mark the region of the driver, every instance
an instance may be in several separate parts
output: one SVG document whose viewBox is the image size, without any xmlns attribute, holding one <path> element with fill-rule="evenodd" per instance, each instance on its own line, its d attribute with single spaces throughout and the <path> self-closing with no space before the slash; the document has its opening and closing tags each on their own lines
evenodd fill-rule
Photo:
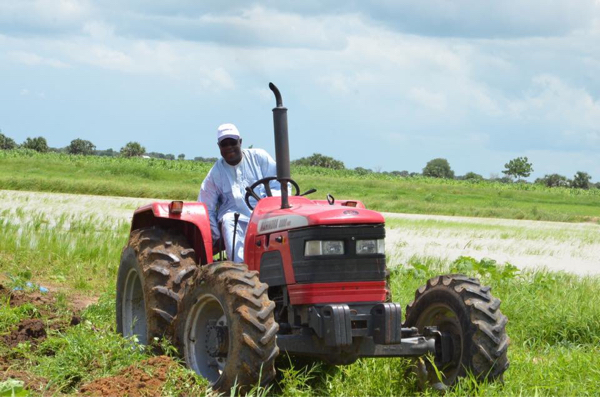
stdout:
<svg viewBox="0 0 600 397">
<path fill-rule="evenodd" d="M 234 253 L 232 261 L 243 262 L 245 233 L 247 228 L 251 212 L 244 200 L 246 193 L 245 189 L 260 179 L 276 175 L 276 163 L 268 153 L 261 149 L 241 149 L 242 140 L 236 126 L 232 124 L 223 124 L 218 127 L 217 134 L 217 140 L 222 158 L 218 160 L 211 169 L 202 183 L 197 201 L 203 202 L 208 208 L 213 244 L 223 235 L 227 256 L 231 256 L 232 250 L 234 227 L 234 214 L 239 213 Z M 265 188 L 261 185 L 254 190 L 260 198 L 266 197 Z M 276 195 L 280 194 L 279 183 L 271 186 L 272 194 Z M 251 203 L 255 205 L 254 199 L 250 198 Z M 219 222 L 221 222 L 221 230 L 219 230 Z"/>
</svg>

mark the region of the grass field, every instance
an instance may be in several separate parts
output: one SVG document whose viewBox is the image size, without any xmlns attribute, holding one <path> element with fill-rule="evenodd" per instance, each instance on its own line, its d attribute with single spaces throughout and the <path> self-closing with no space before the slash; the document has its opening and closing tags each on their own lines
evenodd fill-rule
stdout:
<svg viewBox="0 0 600 397">
<path fill-rule="evenodd" d="M 148 364 L 150 352 L 123 339 L 115 333 L 114 290 L 120 252 L 127 239 L 128 223 L 95 212 L 93 217 L 85 219 L 68 210 L 69 204 L 45 198 L 35 204 L 55 210 L 44 212 L 27 212 L 13 208 L 0 211 L 0 270 L 6 290 L 0 290 L 0 365 L 4 372 L 26 382 L 33 394 L 74 394 L 106 376 L 114 383 L 123 369 L 137 366 L 153 376 L 154 367 Z M 414 291 L 430 277 L 442 273 L 461 272 L 478 277 L 493 288 L 493 294 L 503 300 L 501 310 L 510 318 L 507 330 L 512 341 L 509 353 L 511 365 L 504 377 L 505 383 L 478 384 L 467 378 L 444 395 L 450 396 L 561 395 L 597 395 L 600 376 L 600 308 L 593 299 L 600 294 L 600 277 L 582 277 L 561 272 L 535 271 L 517 271 L 515 267 L 464 258 L 459 261 L 415 256 L 404 262 L 391 262 L 394 300 L 405 306 L 414 296 Z M 431 390 L 420 392 L 410 371 L 411 361 L 402 359 L 365 359 L 346 367 L 296 367 L 282 356 L 278 380 L 269 391 L 257 389 L 252 392 L 256 395 L 326 396 L 435 395 Z M 165 381 L 159 385 L 163 395 L 204 394 L 206 383 L 175 362 L 164 374 Z M 35 289 L 28 289 L 26 281 L 51 287 L 53 302 L 29 302 L 22 305 L 10 305 L 7 293 L 15 287 L 23 287 L 27 296 L 41 296 Z M 10 338 L 27 320 L 39 320 L 46 328 L 47 338 L 14 344 Z M 87 296 L 99 297 L 98 301 L 79 314 L 72 306 Z M 585 234 L 564 237 L 558 228 L 556 238 L 592 239 L 592 244 L 598 236 Z M 66 326 L 73 313 L 82 319 L 77 325 Z M 528 228 L 511 232 L 535 239 Z M 399 221 L 393 228 L 410 228 L 412 223 Z M 512 231 L 499 229 L 498 239 Z M 171 352 L 170 346 L 163 344 L 163 351 Z"/>
<path fill-rule="evenodd" d="M 338 198 L 352 198 L 362 200 L 370 208 L 380 211 L 423 214 L 440 214 L 515 219 L 525 219 L 573 222 L 586 221 L 600 222 L 600 189 L 587 190 L 562 188 L 547 188 L 543 186 L 522 184 L 503 184 L 495 182 L 475 182 L 421 178 L 405 178 L 379 174 L 360 175 L 351 170 L 333 170 L 314 167 L 292 167 L 292 175 L 304 191 L 314 187 L 318 191 L 310 197 L 324 199 L 328 192 Z M 0 189 L 76 193 L 115 196 L 195 200 L 201 183 L 211 166 L 207 163 L 134 158 L 130 159 L 89 156 L 76 156 L 52 153 L 44 154 L 28 151 L 0 151 Z"/>
</svg>

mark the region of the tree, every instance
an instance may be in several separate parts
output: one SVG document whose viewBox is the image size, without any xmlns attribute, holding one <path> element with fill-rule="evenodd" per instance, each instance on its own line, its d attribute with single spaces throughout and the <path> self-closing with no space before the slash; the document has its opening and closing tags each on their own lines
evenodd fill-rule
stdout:
<svg viewBox="0 0 600 397">
<path fill-rule="evenodd" d="M 115 151 L 111 148 L 110 148 L 106 150 L 95 150 L 94 153 L 95 155 L 100 156 L 113 157 L 118 155 L 118 152 Z"/>
<path fill-rule="evenodd" d="M 87 140 L 77 139 L 73 139 L 67 148 L 67 153 L 71 154 L 75 154 L 90 155 L 94 154 L 96 147 L 93 143 Z"/>
<path fill-rule="evenodd" d="M 25 142 L 21 145 L 24 148 L 34 150 L 43 153 L 48 152 L 49 149 L 48 146 L 46 139 L 43 137 L 32 138 L 28 137 Z"/>
<path fill-rule="evenodd" d="M 201 162 L 214 163 L 219 160 L 217 159 L 219 158 L 213 157 L 206 158 L 199 156 L 201 157 L 194 157 L 194 161 Z"/>
<path fill-rule="evenodd" d="M 464 180 L 479 181 L 483 180 L 484 179 L 483 176 L 474 172 L 467 172 L 463 177 Z"/>
<path fill-rule="evenodd" d="M 141 156 L 145 154 L 145 149 L 140 143 L 131 141 L 133 142 L 128 142 L 125 146 L 120 149 L 120 152 L 121 156 L 126 157 L 132 157 Z"/>
<path fill-rule="evenodd" d="M 177 158 L 179 159 L 177 160 L 184 160 L 185 158 L 185 154 L 181 153 L 183 154 L 179 154 Z"/>
<path fill-rule="evenodd" d="M 591 177 L 588 173 L 580 171 L 578 171 L 575 175 L 572 182 L 571 181 L 571 186 L 575 188 L 586 189 L 586 190 L 590 188 L 590 183 Z"/>
<path fill-rule="evenodd" d="M 370 174 L 374 172 L 372 170 L 361 167 L 356 167 L 354 170 L 357 174 L 362 175 Z"/>
<path fill-rule="evenodd" d="M 325 156 L 318 153 L 315 153 L 309 157 L 304 157 L 293 161 L 292 164 L 299 166 L 311 166 L 327 168 L 336 169 L 344 169 L 345 167 L 343 162 L 335 159 L 331 157 Z"/>
<path fill-rule="evenodd" d="M 543 184 L 548 187 L 567 187 L 570 185 L 570 181 L 564 176 L 557 174 L 549 174 L 551 175 L 546 175 L 542 178 L 536 179 L 535 183 Z"/>
<path fill-rule="evenodd" d="M 520 180 L 521 177 L 526 177 L 530 176 L 531 172 L 533 172 L 532 163 L 529 163 L 527 157 L 519 157 L 514 159 L 513 159 L 504 165 L 506 169 L 502 171 L 505 174 L 512 177 L 516 177 Z"/>
<path fill-rule="evenodd" d="M 0 150 L 11 150 L 16 148 L 17 146 L 14 140 L 4 135 L 0 132 Z"/>
<path fill-rule="evenodd" d="M 438 178 L 453 179 L 454 177 L 454 172 L 451 168 L 448 161 L 442 158 L 435 158 L 437 159 L 430 160 L 423 169 L 423 176 Z"/>
</svg>

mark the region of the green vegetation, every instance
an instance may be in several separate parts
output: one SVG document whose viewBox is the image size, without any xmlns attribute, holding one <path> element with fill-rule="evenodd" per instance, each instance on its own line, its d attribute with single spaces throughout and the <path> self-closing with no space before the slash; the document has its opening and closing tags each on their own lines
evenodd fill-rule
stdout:
<svg viewBox="0 0 600 397">
<path fill-rule="evenodd" d="M 136 157 L 144 155 L 146 151 L 145 149 L 140 143 L 136 142 L 128 142 L 125 146 L 120 149 L 120 152 L 121 156 L 128 157 Z"/>
<path fill-rule="evenodd" d="M 52 219 L 17 212 L 2 213 L 0 271 L 12 277 L 1 282 L 7 288 L 27 286 L 26 281 L 32 281 L 25 293 L 37 290 L 37 285 L 59 285 L 61 289 L 52 313 L 30 303 L 13 307 L 5 300 L 0 300 L 0 334 L 5 335 L 24 319 L 41 319 L 48 328 L 47 338 L 40 343 L 26 342 L 10 347 L 0 337 L 0 355 L 10 361 L 12 368 L 47 381 L 46 388 L 54 393 L 74 393 L 86 383 L 104 376 L 112 375 L 151 356 L 151 352 L 115 334 L 115 282 L 120 253 L 129 233 L 125 224 L 93 219 L 79 222 L 65 215 Z M 512 342 L 509 351 L 511 365 L 504 377 L 504 383 L 480 384 L 467 377 L 445 396 L 595 395 L 600 379 L 600 308 L 591 298 L 600 295 L 600 278 L 547 272 L 519 272 L 513 265 L 500 265 L 489 259 L 479 261 L 466 257 L 447 262 L 432 258 L 414 258 L 405 263 L 392 263 L 391 285 L 395 301 L 405 305 L 414 297 L 414 291 L 429 278 L 444 273 L 466 273 L 493 287 L 493 293 L 503 301 L 501 309 L 509 318 L 508 332 Z M 419 391 L 416 378 L 411 371 L 411 361 L 406 359 L 363 359 L 347 367 L 303 366 L 283 355 L 278 365 L 280 369 L 277 382 L 268 390 L 256 387 L 251 395 L 322 396 L 437 395 L 431 390 Z M 179 365 L 170 370 L 161 394 L 176 395 L 205 394 L 206 383 Z M 71 315 L 67 305 L 77 293 L 100 295 L 99 302 L 85 310 L 78 325 L 60 328 L 50 326 L 59 322 L 67 322 Z M 167 342 L 159 342 L 158 349 L 168 353 L 174 352 Z"/>
<path fill-rule="evenodd" d="M 501 171 L 505 174 L 512 177 L 516 177 L 520 179 L 522 177 L 527 177 L 534 171 L 531 163 L 529 163 L 527 157 L 519 157 L 509 161 L 509 162 L 505 164 L 505 170 Z"/>
<path fill-rule="evenodd" d="M 318 191 L 311 198 L 324 199 L 328 192 L 335 197 L 362 200 L 369 208 L 380 211 L 396 212 L 560 221 L 596 221 L 600 213 L 600 190 L 595 188 L 587 190 L 570 188 L 550 188 L 540 184 L 509 184 L 473 179 L 463 180 L 411 177 L 379 173 L 363 173 L 345 169 L 338 170 L 319 167 L 292 166 L 292 175 L 304 190 L 315 187 Z M 25 150 L 0 151 L 0 189 L 59 192 L 117 196 L 196 200 L 200 185 L 212 165 L 204 162 L 98 156 L 69 155 L 57 153 L 41 153 Z"/>
<path fill-rule="evenodd" d="M 67 146 L 66 150 L 68 154 L 93 155 L 96 149 L 95 145 L 91 142 L 87 140 L 77 139 L 72 140 L 69 146 Z"/>
<path fill-rule="evenodd" d="M 437 178 L 454 179 L 454 172 L 451 168 L 449 163 L 446 159 L 440 158 L 435 158 L 437 159 L 430 160 L 423 169 L 423 176 Z"/>
</svg>

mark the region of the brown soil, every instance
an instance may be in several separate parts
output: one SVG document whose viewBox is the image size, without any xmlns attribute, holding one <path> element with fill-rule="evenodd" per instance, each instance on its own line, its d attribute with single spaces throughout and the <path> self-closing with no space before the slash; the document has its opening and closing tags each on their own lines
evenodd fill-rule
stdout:
<svg viewBox="0 0 600 397">
<path fill-rule="evenodd" d="M 11 333 L 2 338 L 5 345 L 11 348 L 15 347 L 20 343 L 30 341 L 33 345 L 46 338 L 46 332 L 44 322 L 39 319 L 23 319 Z"/>
<path fill-rule="evenodd" d="M 11 329 L 10 333 L 0 335 L 0 343 L 11 349 L 17 347 L 20 343 L 29 342 L 34 349 L 46 338 L 48 330 L 55 330 L 62 331 L 81 322 L 81 318 L 78 314 L 81 309 L 94 302 L 89 300 L 83 304 L 79 298 L 74 302 L 69 302 L 69 311 L 73 313 L 70 318 L 62 311 L 62 316 L 56 305 L 56 295 L 52 290 L 46 293 L 38 291 L 14 291 L 0 284 L 0 305 L 8 302 L 11 307 L 17 307 L 26 304 L 32 304 L 36 310 L 31 312 L 31 317 L 23 319 Z M 30 364 L 23 361 L 21 357 L 10 355 L 0 358 L 0 382 L 11 378 L 23 381 L 25 389 L 44 395 L 51 395 L 55 392 L 51 388 L 47 390 L 48 380 L 33 374 L 27 369 Z"/>
<path fill-rule="evenodd" d="M 144 396 L 162 396 L 162 388 L 166 380 L 169 369 L 177 364 L 170 358 L 166 356 L 158 356 L 137 363 L 123 370 L 115 376 L 106 377 L 95 380 L 81 387 L 79 391 L 79 395 L 92 396 L 123 396 L 125 395 L 133 397 Z"/>
<path fill-rule="evenodd" d="M 0 357 L 0 381 L 4 381 L 10 379 L 14 379 L 23 381 L 24 387 L 27 390 L 35 391 L 42 395 L 54 395 L 54 390 L 47 390 L 48 379 L 34 375 L 27 371 L 25 371 L 13 362 L 10 362 L 6 357 Z"/>
</svg>

